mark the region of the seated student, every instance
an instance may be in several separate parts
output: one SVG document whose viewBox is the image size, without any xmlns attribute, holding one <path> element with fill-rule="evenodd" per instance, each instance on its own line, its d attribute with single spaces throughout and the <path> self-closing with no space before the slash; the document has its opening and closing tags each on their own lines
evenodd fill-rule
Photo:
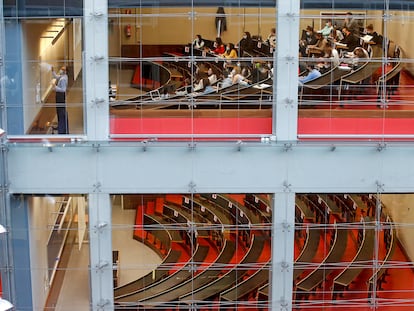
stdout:
<svg viewBox="0 0 414 311">
<path fill-rule="evenodd" d="M 328 38 L 330 36 L 331 32 L 333 29 L 332 22 L 331 20 L 327 20 L 325 24 L 324 28 L 323 28 L 319 31 L 318 32 L 322 34 L 325 38 Z"/>
<path fill-rule="evenodd" d="M 323 55 L 324 51 L 324 50 L 328 44 L 328 42 L 326 38 L 320 33 L 319 32 L 315 34 L 315 36 L 317 40 L 316 44 L 312 45 L 308 45 L 307 48 L 308 55 L 315 55 L 319 56 Z"/>
<path fill-rule="evenodd" d="M 242 58 L 243 57 L 245 53 L 249 55 L 251 55 L 254 47 L 254 43 L 251 36 L 250 32 L 246 32 L 248 31 L 244 32 L 243 37 L 237 45 L 237 46 L 239 50 L 239 54 Z"/>
<path fill-rule="evenodd" d="M 383 36 L 378 34 L 378 33 L 374 31 L 374 29 L 373 24 L 369 24 L 366 28 L 366 34 L 373 37 L 368 41 L 368 44 L 378 45 L 382 45 L 383 41 Z"/>
<path fill-rule="evenodd" d="M 324 49 L 324 55 L 318 61 L 318 62 L 317 66 L 320 72 L 322 73 L 326 72 L 340 64 L 340 60 L 338 51 L 330 46 L 331 45 L 327 45 Z"/>
<path fill-rule="evenodd" d="M 317 39 L 314 32 L 313 27 L 309 26 L 307 26 L 306 30 L 303 30 L 302 33 L 301 39 L 299 43 L 299 51 L 301 55 L 301 56 L 305 57 L 307 56 L 306 49 L 308 45 L 314 45 L 317 43 Z"/>
<path fill-rule="evenodd" d="M 210 81 L 208 78 L 202 78 L 199 83 L 201 86 L 201 88 L 197 90 L 195 89 L 194 88 L 194 93 L 191 94 L 193 95 L 198 95 L 207 94 L 211 93 L 215 91 L 215 89 L 211 86 Z"/>
<path fill-rule="evenodd" d="M 344 39 L 339 42 L 347 45 L 347 50 L 349 51 L 353 51 L 355 48 L 360 46 L 360 39 L 354 34 L 346 27 L 344 27 L 342 31 L 344 35 Z"/>
<path fill-rule="evenodd" d="M 225 52 L 220 55 L 222 57 L 228 59 L 233 59 L 238 57 L 237 52 L 237 51 L 232 43 L 228 43 L 226 46 L 226 48 Z"/>
<path fill-rule="evenodd" d="M 266 79 L 271 75 L 270 68 L 264 63 L 256 63 L 251 73 L 251 75 L 252 83 L 256 83 L 262 81 Z"/>
<path fill-rule="evenodd" d="M 209 48 L 209 50 L 211 53 L 220 55 L 224 53 L 225 51 L 225 47 L 223 43 L 221 38 L 219 37 L 217 37 L 214 43 L 214 49 L 210 50 Z"/>
<path fill-rule="evenodd" d="M 211 85 L 215 84 L 217 81 L 217 75 L 216 75 L 211 67 L 208 67 L 207 73 L 207 77 L 209 80 Z"/>
<path fill-rule="evenodd" d="M 267 44 L 270 44 L 268 45 L 274 49 L 275 47 L 276 49 L 276 30 L 275 28 L 271 28 L 270 33 L 267 38 L 266 40 Z"/>
<path fill-rule="evenodd" d="M 196 37 L 193 42 L 193 47 L 197 49 L 203 49 L 205 45 L 205 43 L 201 36 L 202 35 L 197 34 Z"/>
<path fill-rule="evenodd" d="M 334 27 L 331 31 L 330 35 L 328 37 L 328 41 L 332 43 L 336 42 L 340 42 L 344 37 L 341 31 L 338 29 Z"/>
<path fill-rule="evenodd" d="M 320 71 L 316 69 L 314 64 L 308 64 L 307 66 L 308 74 L 304 76 L 300 76 L 298 81 L 299 85 L 303 85 L 303 84 L 318 78 L 321 76 L 321 72 Z"/>
<path fill-rule="evenodd" d="M 242 75 L 242 71 L 240 66 L 235 66 L 228 76 L 228 77 L 223 80 L 222 83 L 221 88 L 225 88 L 235 84 L 248 85 L 249 81 L 250 82 L 246 77 Z"/>
<path fill-rule="evenodd" d="M 214 73 L 211 67 L 209 67 L 207 71 L 207 78 L 209 81 L 209 85 L 212 85 L 217 82 L 217 77 Z M 198 91 L 202 90 L 205 86 L 205 83 L 202 81 L 205 79 L 200 79 L 200 81 L 194 85 L 194 91 Z"/>
<path fill-rule="evenodd" d="M 346 55 L 347 59 L 344 60 L 346 63 L 351 64 L 353 69 L 355 69 L 359 67 L 364 63 L 366 62 L 369 57 L 369 55 L 367 51 L 363 48 L 361 47 L 357 47 L 352 51 L 354 52 L 348 53 Z M 360 60 L 362 59 L 363 61 L 361 62 Z"/>
</svg>

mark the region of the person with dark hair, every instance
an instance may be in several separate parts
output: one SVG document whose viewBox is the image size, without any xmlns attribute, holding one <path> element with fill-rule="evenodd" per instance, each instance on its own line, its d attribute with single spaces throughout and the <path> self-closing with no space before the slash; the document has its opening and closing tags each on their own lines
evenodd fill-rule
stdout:
<svg viewBox="0 0 414 311">
<path fill-rule="evenodd" d="M 308 74 L 304 76 L 299 77 L 299 81 L 298 79 L 299 85 L 301 85 L 308 82 L 320 77 L 321 76 L 321 72 L 317 69 L 316 69 L 314 64 L 309 63 L 307 66 Z"/>
<path fill-rule="evenodd" d="M 343 30 L 342 30 L 344 37 L 344 39 L 339 42 L 346 45 L 348 51 L 353 51 L 356 47 L 360 46 L 360 41 L 358 37 L 350 31 L 348 27 L 343 27 Z"/>
<path fill-rule="evenodd" d="M 368 42 L 368 44 L 382 45 L 383 41 L 383 36 L 378 34 L 378 33 L 374 31 L 374 27 L 373 24 L 369 24 L 366 28 L 366 34 L 372 37 Z"/>
<path fill-rule="evenodd" d="M 360 32 L 358 22 L 353 16 L 354 15 L 350 12 L 347 12 L 345 18 L 343 27 L 347 27 L 351 33 L 358 36 Z"/>
<path fill-rule="evenodd" d="M 58 134 L 69 134 L 68 123 L 68 115 L 66 109 L 66 94 L 68 83 L 68 78 L 66 66 L 62 66 L 57 74 L 52 66 L 51 70 L 53 78 L 56 80 L 52 82 L 52 86 L 55 91 L 56 95 L 56 108 L 58 124 Z"/>
<path fill-rule="evenodd" d="M 221 35 L 223 31 L 227 31 L 227 23 L 224 8 L 222 7 L 218 7 L 216 14 L 215 20 L 215 24 L 217 31 L 218 36 L 220 36 Z"/>
<path fill-rule="evenodd" d="M 222 54 L 225 52 L 225 47 L 223 43 L 221 38 L 219 37 L 217 37 L 214 43 L 214 49 L 209 52 L 211 52 L 215 54 L 221 55 Z"/>
<path fill-rule="evenodd" d="M 221 57 L 228 59 L 233 59 L 238 57 L 237 52 L 237 50 L 235 48 L 233 43 L 228 43 L 226 47 L 225 53 L 221 54 Z"/>
<path fill-rule="evenodd" d="M 322 33 L 319 32 L 315 34 L 317 41 L 314 45 L 308 45 L 306 50 L 308 55 L 314 55 L 319 56 L 323 55 L 325 47 L 328 45 L 329 45 L 327 39 L 324 37 L 323 37 Z"/>
<path fill-rule="evenodd" d="M 244 32 L 243 36 L 239 43 L 238 42 L 239 54 L 242 58 L 243 57 L 245 53 L 249 55 L 251 55 L 254 47 L 254 43 L 251 36 L 250 32 L 246 31 L 247 32 Z"/>
<path fill-rule="evenodd" d="M 270 47 L 274 49 L 275 47 L 276 49 L 276 30 L 275 28 L 271 28 L 270 33 L 267 38 L 266 42 L 268 43 Z"/>
<path fill-rule="evenodd" d="M 319 31 L 325 38 L 328 38 L 330 36 L 331 32 L 333 29 L 332 21 L 331 20 L 327 20 L 324 27 Z"/>
<path fill-rule="evenodd" d="M 197 34 L 195 40 L 193 42 L 193 47 L 197 49 L 203 49 L 205 44 L 204 40 L 203 40 L 201 35 L 199 34 Z"/>
<path fill-rule="evenodd" d="M 308 45 L 314 45 L 316 44 L 318 40 L 317 41 L 316 35 L 312 26 L 307 26 L 306 30 L 303 30 L 302 33 L 301 39 L 299 43 L 299 51 L 301 55 L 301 56 L 305 57 L 308 55 L 307 54 L 306 50 Z"/>
</svg>

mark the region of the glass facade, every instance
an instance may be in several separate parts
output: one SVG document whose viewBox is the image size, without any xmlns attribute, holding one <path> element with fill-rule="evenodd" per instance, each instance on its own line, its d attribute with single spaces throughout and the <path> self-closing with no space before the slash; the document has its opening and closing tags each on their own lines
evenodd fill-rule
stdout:
<svg viewBox="0 0 414 311">
<path fill-rule="evenodd" d="M 311 310 L 410 310 L 414 302 L 413 250 L 410 241 L 413 218 L 410 208 L 414 186 L 411 158 L 414 134 L 412 106 L 413 44 L 410 36 L 414 9 L 411 1 L 166 1 L 3 1 L 0 5 L 0 129 L 0 222 L 7 231 L 0 234 L 1 297 L 10 301 L 17 310 Z"/>
</svg>

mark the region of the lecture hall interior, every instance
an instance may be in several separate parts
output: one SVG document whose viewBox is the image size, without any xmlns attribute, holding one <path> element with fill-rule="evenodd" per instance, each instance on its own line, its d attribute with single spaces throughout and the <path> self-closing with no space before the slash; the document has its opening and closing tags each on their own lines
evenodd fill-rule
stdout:
<svg viewBox="0 0 414 311">
<path fill-rule="evenodd" d="M 139 0 L 24 0 L 2 0 L 0 6 L 0 230 L 0 268 L 0 308 L 5 300 L 12 304 L 0 310 L 169 310 L 241 310 L 414 311 L 414 231 L 414 77 L 414 2 L 410 0 Z"/>
</svg>

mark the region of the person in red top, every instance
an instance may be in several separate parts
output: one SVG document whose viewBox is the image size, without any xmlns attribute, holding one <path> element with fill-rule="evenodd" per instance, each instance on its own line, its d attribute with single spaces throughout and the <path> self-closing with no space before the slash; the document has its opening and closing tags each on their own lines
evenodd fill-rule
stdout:
<svg viewBox="0 0 414 311">
<path fill-rule="evenodd" d="M 212 52 L 212 53 L 220 55 L 224 53 L 225 51 L 225 46 L 222 41 L 220 37 L 217 37 L 214 44 L 214 49 L 210 51 Z"/>
</svg>

